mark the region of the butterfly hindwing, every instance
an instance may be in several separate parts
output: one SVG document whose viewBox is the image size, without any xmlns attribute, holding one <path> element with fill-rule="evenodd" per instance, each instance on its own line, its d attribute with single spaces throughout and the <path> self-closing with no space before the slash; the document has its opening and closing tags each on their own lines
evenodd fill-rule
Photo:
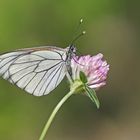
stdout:
<svg viewBox="0 0 140 140">
<path fill-rule="evenodd" d="M 58 85 L 62 80 L 66 74 L 67 70 L 65 62 L 66 58 L 66 50 L 64 49 L 53 47 L 38 47 L 40 48 L 35 48 L 19 50 L 14 52 L 4 54 L 0 56 L 0 75 L 5 79 L 9 81 L 13 84 L 15 84 L 29 93 L 34 95 L 36 96 L 40 96 L 45 95 L 49 93 L 55 88 L 58 86 Z"/>
</svg>

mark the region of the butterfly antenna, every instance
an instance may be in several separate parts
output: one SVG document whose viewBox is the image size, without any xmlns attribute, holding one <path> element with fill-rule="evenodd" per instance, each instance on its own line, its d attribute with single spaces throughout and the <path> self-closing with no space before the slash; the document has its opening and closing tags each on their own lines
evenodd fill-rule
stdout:
<svg viewBox="0 0 140 140">
<path fill-rule="evenodd" d="M 80 38 L 80 37 L 86 33 L 84 30 L 83 32 L 78 35 L 75 37 L 73 37 L 73 39 L 70 44 L 70 46 L 72 46 L 76 40 Z M 82 22 L 83 24 L 83 19 L 81 18 L 77 27 L 74 33 L 75 35 L 79 30 L 80 29 Z"/>
<path fill-rule="evenodd" d="M 84 31 L 78 35 L 72 40 L 71 45 L 73 45 L 76 40 L 77 40 L 82 36 L 86 34 L 86 31 Z"/>
<path fill-rule="evenodd" d="M 82 17 L 79 21 L 77 26 L 75 30 L 73 36 L 73 40 L 75 38 L 75 34 L 77 34 L 83 22 L 83 21 Z"/>
</svg>

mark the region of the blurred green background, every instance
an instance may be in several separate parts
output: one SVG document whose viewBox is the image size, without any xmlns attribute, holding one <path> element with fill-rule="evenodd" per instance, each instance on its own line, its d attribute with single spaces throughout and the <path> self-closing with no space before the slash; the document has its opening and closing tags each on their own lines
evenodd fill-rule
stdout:
<svg viewBox="0 0 140 140">
<path fill-rule="evenodd" d="M 14 50 L 20 48 L 32 47 L 44 45 L 56 45 L 54 46 L 64 47 L 68 46 L 73 36 L 74 31 L 80 18 L 84 18 L 82 29 L 86 30 L 87 34 L 78 40 L 76 44 L 79 53 L 84 55 L 89 54 L 94 55 L 100 52 L 104 54 L 105 57 L 110 65 L 110 71 L 108 77 L 107 84 L 104 88 L 100 89 L 97 93 L 101 103 L 101 107 L 98 111 L 94 104 L 86 97 L 82 95 L 78 95 L 72 96 L 70 100 L 63 106 L 57 115 L 51 127 L 47 136 L 48 140 L 140 140 L 140 93 L 140 46 L 140 5 L 138 0 L 131 1 L 127 0 L 60 0 L 11 0 L 0 0 L 0 51 L 1 53 Z M 50 95 L 41 97 L 35 97 L 30 95 L 1 78 L 0 81 L 0 140 L 37 140 L 52 110 L 59 101 L 69 90 L 69 86 L 65 79 Z"/>
</svg>

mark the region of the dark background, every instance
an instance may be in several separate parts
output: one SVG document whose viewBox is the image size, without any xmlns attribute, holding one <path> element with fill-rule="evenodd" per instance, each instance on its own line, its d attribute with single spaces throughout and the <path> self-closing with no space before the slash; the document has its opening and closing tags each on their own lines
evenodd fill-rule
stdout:
<svg viewBox="0 0 140 140">
<path fill-rule="evenodd" d="M 140 140 L 140 93 L 140 38 L 140 5 L 138 0 L 131 1 L 127 0 L 60 0 L 11 0 L 0 0 L 0 51 L 1 53 L 14 50 L 20 48 L 24 48 L 45 45 L 54 45 L 64 48 L 68 46 L 73 37 L 74 31 L 80 18 L 84 18 L 84 22 L 81 28 L 86 30 L 87 34 L 79 39 L 76 43 L 78 49 L 78 53 L 85 55 L 88 54 L 94 55 L 100 52 L 102 52 L 110 65 L 110 71 L 108 77 L 107 84 L 104 88 L 100 89 L 97 93 L 101 103 L 101 107 L 98 111 L 94 104 L 86 96 L 80 95 L 73 96 L 61 109 L 57 115 L 47 135 L 48 140 Z M 0 81 L 0 140 L 37 140 L 45 123 L 54 107 L 69 90 L 69 86 L 65 79 L 50 95 L 41 97 L 35 97 L 30 95 L 1 78 Z"/>
</svg>

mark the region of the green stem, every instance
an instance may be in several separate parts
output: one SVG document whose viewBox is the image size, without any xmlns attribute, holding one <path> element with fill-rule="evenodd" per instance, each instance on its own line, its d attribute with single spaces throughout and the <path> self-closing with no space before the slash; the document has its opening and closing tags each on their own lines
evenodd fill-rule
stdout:
<svg viewBox="0 0 140 140">
<path fill-rule="evenodd" d="M 40 140 L 44 140 L 44 138 L 53 120 L 56 114 L 61 107 L 65 102 L 75 91 L 76 90 L 71 90 L 69 93 L 64 96 L 54 109 L 46 124 L 44 127 L 39 139 Z"/>
</svg>

